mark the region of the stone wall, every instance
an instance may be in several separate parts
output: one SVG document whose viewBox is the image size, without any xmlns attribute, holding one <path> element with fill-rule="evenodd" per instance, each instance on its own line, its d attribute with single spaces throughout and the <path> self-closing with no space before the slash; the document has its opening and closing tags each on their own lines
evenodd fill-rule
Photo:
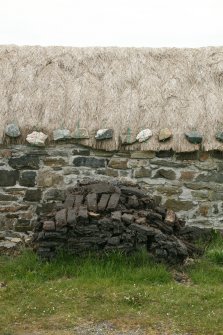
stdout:
<svg viewBox="0 0 223 335">
<path fill-rule="evenodd" d="M 147 151 L 126 151 L 108 152 L 89 148 L 69 143 L 62 143 L 42 148 L 38 148 L 30 146 L 14 145 L 0 148 L 0 230 L 30 231 L 35 224 L 38 214 L 49 211 L 54 205 L 63 201 L 65 196 L 65 189 L 69 186 L 75 185 L 77 181 L 87 177 L 95 178 L 99 180 L 107 180 L 111 178 L 130 178 L 147 188 L 150 193 L 154 195 L 157 203 L 161 202 L 168 208 L 175 210 L 180 218 L 186 219 L 188 224 L 209 227 L 223 228 L 223 222 L 222 212 L 223 206 L 223 154 L 217 151 L 205 152 L 175 153 L 171 151 L 161 151 L 157 152 Z"/>
</svg>

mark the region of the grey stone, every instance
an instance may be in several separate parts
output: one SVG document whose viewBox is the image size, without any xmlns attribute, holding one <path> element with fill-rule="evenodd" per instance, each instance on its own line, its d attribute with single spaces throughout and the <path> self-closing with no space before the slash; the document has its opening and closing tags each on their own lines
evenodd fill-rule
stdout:
<svg viewBox="0 0 223 335">
<path fill-rule="evenodd" d="M 185 133 L 185 135 L 188 141 L 193 144 L 198 144 L 202 143 L 203 137 L 199 132 L 195 131 L 192 131 Z"/>
<path fill-rule="evenodd" d="M 20 173 L 19 184 L 22 186 L 31 187 L 35 186 L 36 182 L 36 172 L 34 171 L 23 171 Z"/>
<path fill-rule="evenodd" d="M 171 209 L 177 212 L 180 211 L 186 211 L 191 210 L 194 206 L 193 202 L 189 201 L 181 201 L 174 199 L 168 199 L 165 203 L 165 207 L 167 207 L 167 209 Z"/>
<path fill-rule="evenodd" d="M 223 132 L 221 131 L 220 131 L 216 133 L 216 139 L 221 142 L 223 142 Z"/>
<path fill-rule="evenodd" d="M 31 155 L 23 155 L 19 157 L 13 157 L 9 158 L 8 163 L 12 168 L 17 169 L 39 169 L 39 157 Z"/>
<path fill-rule="evenodd" d="M 14 186 L 19 177 L 19 172 L 14 170 L 0 170 L 0 186 Z"/>
<path fill-rule="evenodd" d="M 18 197 L 15 196 L 10 194 L 0 193 L 0 201 L 14 201 L 18 200 Z"/>
<path fill-rule="evenodd" d="M 21 134 L 20 130 L 17 124 L 13 123 L 9 124 L 5 127 L 5 134 L 10 137 L 15 138 L 20 136 Z"/>
<path fill-rule="evenodd" d="M 89 156 L 90 154 L 90 149 L 88 148 L 81 147 L 77 147 L 73 149 L 72 152 L 73 155 L 85 156 Z"/>
<path fill-rule="evenodd" d="M 151 177 L 151 170 L 148 168 L 142 167 L 138 169 L 136 169 L 134 170 L 133 177 L 136 178 L 146 178 Z"/>
<path fill-rule="evenodd" d="M 102 158 L 89 157 L 85 156 L 84 157 L 80 156 L 79 157 L 75 157 L 73 160 L 73 164 L 76 166 L 82 166 L 94 168 L 101 168 L 105 167 L 106 163 L 106 160 Z"/>
<path fill-rule="evenodd" d="M 41 200 L 42 194 L 41 189 L 27 189 L 25 194 L 24 201 L 37 202 L 39 202 Z"/>
<path fill-rule="evenodd" d="M 163 178 L 167 179 L 172 180 L 176 179 L 176 175 L 175 171 L 172 170 L 160 169 L 158 170 L 157 170 L 155 175 L 154 178 Z"/>
<path fill-rule="evenodd" d="M 69 139 L 71 138 L 70 131 L 67 129 L 57 129 L 53 131 L 53 137 L 54 141 L 63 140 Z"/>
<path fill-rule="evenodd" d="M 111 139 L 113 136 L 113 129 L 99 129 L 97 132 L 96 137 L 95 135 L 96 140 L 102 140 Z"/>
<path fill-rule="evenodd" d="M 119 236 L 116 236 L 112 237 L 108 239 L 108 243 L 109 245 L 113 245 L 116 246 L 120 244 L 120 237 Z"/>
<path fill-rule="evenodd" d="M 49 189 L 45 192 L 44 196 L 44 200 L 48 201 L 51 200 L 60 201 L 64 201 L 65 199 L 65 190 L 61 189 L 51 188 L 53 189 Z"/>
</svg>

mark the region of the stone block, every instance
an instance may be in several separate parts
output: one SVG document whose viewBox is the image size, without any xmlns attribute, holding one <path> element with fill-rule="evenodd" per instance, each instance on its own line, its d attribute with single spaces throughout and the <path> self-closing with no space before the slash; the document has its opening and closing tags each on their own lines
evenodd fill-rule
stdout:
<svg viewBox="0 0 223 335">
<path fill-rule="evenodd" d="M 84 156 L 89 156 L 90 154 L 90 150 L 89 148 L 81 147 L 77 147 L 73 149 L 72 152 L 73 155 Z"/>
<path fill-rule="evenodd" d="M 18 199 L 19 198 L 13 195 L 4 193 L 0 193 L 0 201 L 17 201 Z"/>
<path fill-rule="evenodd" d="M 98 203 L 98 210 L 100 211 L 104 211 L 106 209 L 108 201 L 109 201 L 110 195 L 111 194 L 102 194 L 99 202 Z"/>
<path fill-rule="evenodd" d="M 22 186 L 30 187 L 34 187 L 36 183 L 36 172 L 34 171 L 23 171 L 20 173 L 19 184 Z"/>
<path fill-rule="evenodd" d="M 73 159 L 73 162 L 74 166 L 79 166 L 77 167 L 83 166 L 93 168 L 102 168 L 106 166 L 106 160 L 102 158 L 98 158 L 85 156 L 78 156 Z"/>
<path fill-rule="evenodd" d="M 41 189 L 27 189 L 25 195 L 25 196 L 23 200 L 25 201 L 38 202 L 40 201 L 42 196 L 42 192 Z"/>
<path fill-rule="evenodd" d="M 55 222 L 53 221 L 45 221 L 43 225 L 43 230 L 46 231 L 55 231 L 56 227 Z"/>
<path fill-rule="evenodd" d="M 86 198 L 88 211 L 98 212 L 97 211 L 97 197 L 96 193 L 88 193 L 87 197 Z"/>
<path fill-rule="evenodd" d="M 111 158 L 111 159 L 108 164 L 108 167 L 115 169 L 126 169 L 128 168 L 127 163 L 128 163 L 128 159 L 122 158 Z"/>
<path fill-rule="evenodd" d="M 185 134 L 185 135 L 188 141 L 193 144 L 201 144 L 203 139 L 202 133 L 201 135 L 199 132 L 195 131 L 191 131 L 186 133 Z"/>
<path fill-rule="evenodd" d="M 114 177 L 118 177 L 119 173 L 117 169 L 108 168 L 108 166 L 106 170 L 106 175 L 109 176 Z"/>
<path fill-rule="evenodd" d="M 0 186 L 14 186 L 19 177 L 19 172 L 14 170 L 6 170 L 0 169 Z"/>
<path fill-rule="evenodd" d="M 71 138 L 70 131 L 67 129 L 57 129 L 53 131 L 53 137 L 54 141 L 63 140 L 69 139 Z"/>
<path fill-rule="evenodd" d="M 174 199 L 168 199 L 165 203 L 165 207 L 168 209 L 170 209 L 174 210 L 175 212 L 182 211 L 186 211 L 191 210 L 194 206 L 193 202 L 189 201 L 182 201 Z"/>
<path fill-rule="evenodd" d="M 56 225 L 56 229 L 59 229 L 66 226 L 67 224 L 67 210 L 65 209 L 61 209 L 59 212 L 58 210 L 55 216 Z"/>
<path fill-rule="evenodd" d="M 77 214 L 77 223 L 80 224 L 85 224 L 86 222 L 86 225 L 89 221 L 87 207 L 85 206 L 80 206 Z"/>
<path fill-rule="evenodd" d="M 76 224 L 77 220 L 76 214 L 76 210 L 72 208 L 69 208 L 67 212 L 67 224 L 72 226 Z"/>
<path fill-rule="evenodd" d="M 121 195 L 117 193 L 113 193 L 110 198 L 108 202 L 107 209 L 107 210 L 111 211 L 115 210 L 118 204 L 120 196 Z"/>
<path fill-rule="evenodd" d="M 53 189 L 49 189 L 45 192 L 44 196 L 44 200 L 48 201 L 52 200 L 57 201 L 64 201 L 65 199 L 65 190 L 61 189 L 51 188 Z"/>
<path fill-rule="evenodd" d="M 155 176 L 153 177 L 156 178 L 163 178 L 171 180 L 175 180 L 176 179 L 176 175 L 175 171 L 171 170 L 163 169 L 158 169 L 156 172 Z"/>
<path fill-rule="evenodd" d="M 13 157 L 9 158 L 8 163 L 12 168 L 17 169 L 30 169 L 34 170 L 39 169 L 39 158 L 38 156 L 28 155 L 22 155 L 24 156 L 17 157 Z"/>
<path fill-rule="evenodd" d="M 37 185 L 40 187 L 50 187 L 54 186 L 59 185 L 61 184 L 63 180 L 63 176 L 60 175 L 55 172 L 48 170 L 41 170 L 38 175 L 37 180 Z"/>
<path fill-rule="evenodd" d="M 99 129 L 97 132 L 96 137 L 95 135 L 96 140 L 103 140 L 112 139 L 113 135 L 113 129 Z"/>
<path fill-rule="evenodd" d="M 159 158 L 169 158 L 174 156 L 174 151 L 172 150 L 162 150 L 158 151 L 153 155 Z M 151 158 L 153 158 L 152 156 Z"/>
<path fill-rule="evenodd" d="M 193 180 L 195 176 L 195 172 L 191 171 L 182 171 L 181 174 L 180 179 L 185 181 L 189 181 Z"/>
<path fill-rule="evenodd" d="M 147 178 L 151 177 L 151 170 L 148 168 L 142 167 L 138 169 L 136 169 L 134 170 L 133 175 L 134 178 Z"/>
<path fill-rule="evenodd" d="M 56 167 L 56 168 L 65 166 L 67 163 L 65 159 L 60 157 L 47 157 L 43 159 L 43 163 L 47 166 L 54 168 Z"/>
</svg>

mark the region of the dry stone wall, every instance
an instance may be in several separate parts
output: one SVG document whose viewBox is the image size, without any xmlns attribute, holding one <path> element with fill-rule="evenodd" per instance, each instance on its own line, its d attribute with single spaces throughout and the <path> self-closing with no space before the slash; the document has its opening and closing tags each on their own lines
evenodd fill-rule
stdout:
<svg viewBox="0 0 223 335">
<path fill-rule="evenodd" d="M 154 197 L 158 205 L 159 203 L 176 212 L 179 218 L 185 219 L 189 225 L 196 225 L 202 227 L 208 227 L 223 228 L 223 222 L 222 210 L 223 206 L 223 154 L 217 151 L 207 152 L 198 151 L 187 153 L 175 153 L 171 151 L 161 151 L 157 152 L 147 151 L 121 151 L 111 152 L 93 149 L 68 142 L 40 148 L 24 145 L 13 145 L 0 148 L 0 231 L 12 230 L 19 232 L 31 231 L 36 222 L 38 215 L 53 209 L 55 205 L 64 201 L 66 187 L 77 185 L 77 181 L 87 177 L 99 180 L 109 180 L 113 178 L 130 179 L 145 187 Z"/>
</svg>

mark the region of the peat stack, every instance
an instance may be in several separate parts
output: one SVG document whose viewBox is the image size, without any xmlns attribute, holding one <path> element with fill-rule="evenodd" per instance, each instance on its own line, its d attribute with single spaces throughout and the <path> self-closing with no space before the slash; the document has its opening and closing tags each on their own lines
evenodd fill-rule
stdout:
<svg viewBox="0 0 223 335">
<path fill-rule="evenodd" d="M 105 182 L 88 180 L 81 182 L 75 187 L 67 189 L 66 199 L 64 203 L 56 204 L 51 212 L 39 216 L 34 236 L 34 245 L 39 256 L 43 259 L 52 259 L 59 250 L 64 250 L 72 254 L 82 254 L 90 251 L 99 252 L 107 252 L 113 250 L 119 250 L 127 253 L 133 251 L 142 246 L 146 246 L 147 250 L 159 261 L 164 261 L 170 264 L 184 263 L 185 259 L 201 252 L 195 245 L 194 241 L 201 238 L 209 238 L 211 234 L 209 229 L 201 229 L 197 227 L 187 227 L 184 222 L 178 218 L 174 211 L 166 208 L 157 206 L 155 200 L 149 195 L 147 191 L 141 188 L 137 185 L 128 184 L 124 184 L 118 181 L 114 182 Z"/>
</svg>

